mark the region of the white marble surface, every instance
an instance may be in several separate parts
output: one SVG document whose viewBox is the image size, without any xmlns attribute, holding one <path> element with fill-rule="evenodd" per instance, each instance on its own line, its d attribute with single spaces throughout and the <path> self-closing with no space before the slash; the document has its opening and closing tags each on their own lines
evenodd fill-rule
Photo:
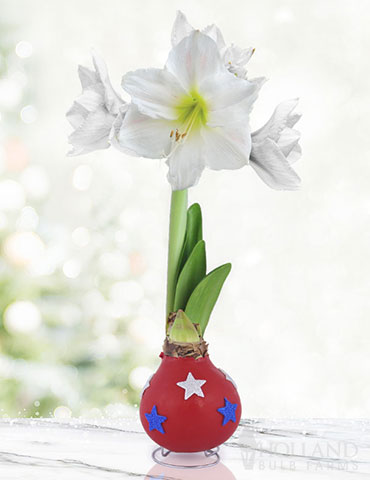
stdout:
<svg viewBox="0 0 370 480">
<path fill-rule="evenodd" d="M 261 419 L 243 420 L 235 436 L 220 449 L 221 463 L 214 467 L 201 470 L 184 470 L 165 468 L 155 464 L 150 457 L 155 446 L 143 432 L 136 419 L 114 419 L 98 421 L 76 419 L 61 421 L 50 419 L 5 419 L 0 422 L 0 480 L 17 479 L 33 480 L 52 479 L 121 479 L 126 478 L 159 479 L 199 479 L 208 480 L 256 479 L 341 478 L 370 478 L 370 420 L 265 420 Z"/>
</svg>

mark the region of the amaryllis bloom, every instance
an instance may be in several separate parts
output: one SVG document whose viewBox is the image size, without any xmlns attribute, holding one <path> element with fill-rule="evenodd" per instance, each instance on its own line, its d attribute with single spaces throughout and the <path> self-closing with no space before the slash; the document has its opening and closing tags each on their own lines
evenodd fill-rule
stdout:
<svg viewBox="0 0 370 480">
<path fill-rule="evenodd" d="M 166 158 L 169 169 L 168 178 L 174 190 L 183 190 L 196 184 L 205 166 L 215 170 L 240 168 L 248 163 L 251 149 L 251 136 L 249 126 L 249 115 L 260 86 L 245 79 L 238 78 L 226 68 L 215 41 L 207 35 L 197 31 L 193 31 L 179 42 L 171 51 L 164 69 L 143 69 L 128 73 L 123 77 L 122 86 L 131 96 L 132 103 L 127 112 L 117 135 L 117 140 L 123 150 L 148 158 Z"/>
<path fill-rule="evenodd" d="M 263 181 L 272 188 L 279 190 L 295 190 L 299 188 L 301 180 L 293 169 L 291 165 L 301 157 L 301 149 L 298 143 L 301 133 L 293 128 L 296 123 L 300 119 L 301 115 L 293 112 L 298 103 L 298 99 L 281 102 L 276 108 L 273 114 L 266 124 L 258 130 L 252 133 L 252 149 L 250 157 L 250 164 Z"/>
<path fill-rule="evenodd" d="M 69 137 L 69 142 L 72 146 L 72 150 L 68 153 L 71 155 L 76 155 L 88 153 L 95 150 L 108 148 L 110 145 L 110 137 L 113 125 L 120 110 L 124 110 L 126 105 L 113 88 L 110 81 L 105 63 L 95 52 L 93 56 L 94 71 L 80 65 L 78 71 L 83 91 L 81 95 L 77 98 L 66 115 L 68 120 L 74 129 L 73 133 Z"/>
<path fill-rule="evenodd" d="M 246 78 L 247 72 L 245 67 L 254 52 L 254 48 L 243 49 L 233 44 L 227 46 L 220 30 L 216 25 L 212 24 L 200 31 L 214 40 L 219 50 L 221 58 L 227 69 L 232 73 L 241 78 Z M 181 40 L 192 33 L 194 29 L 185 16 L 181 11 L 178 11 L 173 27 L 171 37 L 171 41 L 173 46 L 177 45 Z M 253 81 L 263 82 L 265 79 L 259 78 Z"/>
</svg>

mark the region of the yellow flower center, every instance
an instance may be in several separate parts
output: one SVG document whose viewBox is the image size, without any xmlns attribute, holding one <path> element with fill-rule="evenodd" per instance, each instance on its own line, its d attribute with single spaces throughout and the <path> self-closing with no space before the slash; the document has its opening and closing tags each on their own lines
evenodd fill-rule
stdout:
<svg viewBox="0 0 370 480">
<path fill-rule="evenodd" d="M 178 115 L 178 119 L 177 120 L 181 129 L 181 133 L 176 131 L 176 140 L 187 135 L 193 129 L 198 129 L 207 123 L 208 111 L 206 102 L 202 96 L 193 88 L 188 95 L 183 96 L 175 109 Z"/>
</svg>

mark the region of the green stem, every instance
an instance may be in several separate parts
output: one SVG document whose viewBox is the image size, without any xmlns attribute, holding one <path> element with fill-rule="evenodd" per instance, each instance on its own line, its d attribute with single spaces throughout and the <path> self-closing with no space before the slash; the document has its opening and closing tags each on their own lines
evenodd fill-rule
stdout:
<svg viewBox="0 0 370 480">
<path fill-rule="evenodd" d="M 172 191 L 170 214 L 169 239 L 168 258 L 167 283 L 167 296 L 166 319 L 167 320 L 169 313 L 173 312 L 175 291 L 178 272 L 178 264 L 184 240 L 186 228 L 187 208 L 188 197 L 187 193 L 187 189 L 183 190 Z"/>
</svg>

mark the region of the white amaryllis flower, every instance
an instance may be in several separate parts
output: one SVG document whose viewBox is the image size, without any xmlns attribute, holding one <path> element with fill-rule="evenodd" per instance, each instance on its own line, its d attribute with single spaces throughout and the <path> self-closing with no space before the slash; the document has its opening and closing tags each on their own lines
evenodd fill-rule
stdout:
<svg viewBox="0 0 370 480">
<path fill-rule="evenodd" d="M 169 168 L 168 178 L 174 190 L 181 190 L 196 184 L 205 165 L 213 169 L 238 169 L 248 163 L 251 147 L 251 137 L 249 127 L 249 113 L 258 90 L 258 86 L 244 79 L 239 79 L 228 71 L 224 65 L 214 40 L 198 31 L 194 31 L 180 41 L 171 51 L 164 69 L 143 69 L 128 73 L 123 77 L 122 86 L 131 96 L 132 104 L 127 112 L 117 135 L 117 139 L 122 149 L 140 156 L 151 158 L 161 158 L 166 157 Z"/>
<path fill-rule="evenodd" d="M 110 145 L 110 137 L 113 125 L 120 110 L 124 111 L 126 105 L 112 87 L 104 61 L 94 52 L 93 57 L 94 71 L 80 65 L 78 71 L 83 91 L 81 95 L 77 98 L 66 115 L 68 120 L 74 129 L 75 129 L 69 137 L 69 143 L 73 146 L 68 155 L 76 155 L 88 153 L 95 150 L 108 148 Z"/>
<path fill-rule="evenodd" d="M 214 40 L 219 50 L 223 62 L 228 70 L 235 75 L 241 78 L 246 78 L 247 72 L 245 66 L 248 62 L 256 49 L 252 48 L 243 49 L 233 44 L 227 46 L 224 40 L 222 33 L 216 25 L 212 24 L 200 31 Z M 178 11 L 173 27 L 171 37 L 172 46 L 175 46 L 184 38 L 192 33 L 194 29 L 185 16 L 181 11 Z M 251 81 L 259 82 L 263 83 L 265 79 L 259 78 Z"/>
<path fill-rule="evenodd" d="M 272 188 L 279 190 L 295 190 L 299 188 L 301 180 L 293 169 L 291 165 L 301 157 L 301 149 L 298 143 L 301 133 L 293 128 L 296 123 L 300 119 L 301 115 L 293 112 L 298 103 L 298 99 L 284 101 L 278 105 L 268 122 L 260 129 L 252 133 L 252 148 L 250 158 L 250 164 L 265 183 Z"/>
</svg>

